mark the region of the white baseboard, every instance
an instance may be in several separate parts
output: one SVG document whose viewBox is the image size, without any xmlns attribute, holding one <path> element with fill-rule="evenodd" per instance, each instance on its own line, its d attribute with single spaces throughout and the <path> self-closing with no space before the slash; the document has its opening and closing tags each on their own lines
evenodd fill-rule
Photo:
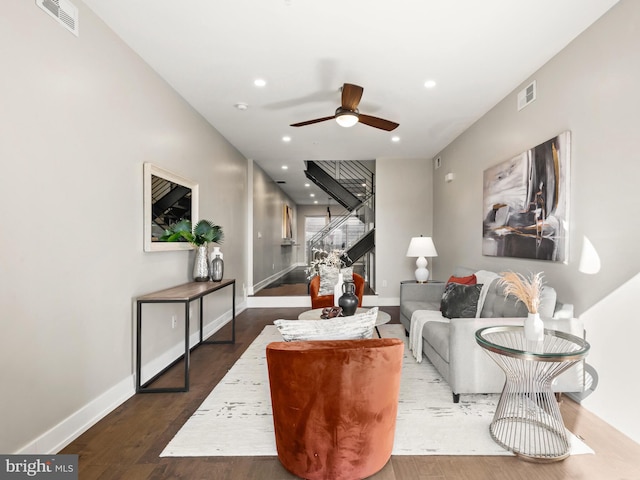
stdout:
<svg viewBox="0 0 640 480">
<path fill-rule="evenodd" d="M 272 308 L 295 307 L 302 307 L 311 308 L 311 303 L 310 296 L 288 296 L 284 297 L 280 296 L 255 296 L 247 298 L 247 308 Z"/>
<path fill-rule="evenodd" d="M 398 297 L 378 297 L 378 305 L 381 306 L 399 306 L 400 304 L 400 298 Z"/>
<path fill-rule="evenodd" d="M 131 374 L 85 405 L 53 427 L 15 452 L 15 454 L 54 454 L 58 452 L 135 394 L 135 375 Z M 184 342 L 175 345 L 167 351 L 142 366 L 143 379 L 152 377 L 184 353 Z M 216 332 L 230 321 L 233 315 L 230 310 L 204 326 L 203 335 L 205 339 Z M 199 340 L 199 332 L 190 335 L 190 346 L 195 345 Z M 236 306 L 236 316 L 248 307 L 245 301 Z"/>
<path fill-rule="evenodd" d="M 96 398 L 32 441 L 15 453 L 20 454 L 55 454 L 74 440 L 108 414 L 135 394 L 134 374 L 127 377 Z"/>
<path fill-rule="evenodd" d="M 181 356 L 185 353 L 184 339 L 157 357 L 148 361 L 142 365 L 141 373 L 142 383 L 145 382 Z M 203 339 L 207 339 L 230 321 L 232 317 L 231 311 L 224 312 L 224 314 L 203 326 Z M 189 347 L 192 348 L 199 342 L 199 329 L 190 334 L 189 341 Z M 191 327 L 195 323 L 199 323 L 199 319 L 191 319 Z M 240 313 L 244 308 L 240 310 L 236 308 L 236 315 Z"/>
</svg>

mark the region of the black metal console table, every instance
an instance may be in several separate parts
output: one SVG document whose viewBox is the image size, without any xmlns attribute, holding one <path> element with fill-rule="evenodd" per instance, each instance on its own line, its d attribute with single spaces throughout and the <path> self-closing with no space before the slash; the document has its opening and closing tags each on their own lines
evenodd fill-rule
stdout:
<svg viewBox="0 0 640 480">
<path fill-rule="evenodd" d="M 219 282 L 192 282 L 141 296 L 136 299 L 137 305 L 136 375 L 136 393 L 185 392 L 189 390 L 189 373 L 190 353 L 192 349 L 189 345 L 190 319 L 190 302 L 199 299 L 200 316 L 199 341 L 193 348 L 195 348 L 201 344 L 235 344 L 235 279 L 224 279 Z M 141 385 L 142 331 L 142 305 L 146 303 L 183 303 L 185 308 L 185 353 L 145 383 Z M 203 298 L 211 293 L 232 285 L 232 334 L 230 340 L 215 341 L 203 339 Z M 151 388 L 147 386 L 153 382 L 170 368 L 184 358 L 184 387 L 171 387 Z"/>
</svg>

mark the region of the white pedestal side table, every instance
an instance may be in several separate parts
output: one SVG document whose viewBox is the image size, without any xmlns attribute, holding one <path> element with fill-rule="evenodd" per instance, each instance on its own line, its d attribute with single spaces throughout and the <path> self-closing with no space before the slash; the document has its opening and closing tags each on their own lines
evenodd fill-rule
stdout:
<svg viewBox="0 0 640 480">
<path fill-rule="evenodd" d="M 476 341 L 505 372 L 506 380 L 490 429 L 491 436 L 500 445 L 526 460 L 541 462 L 551 462 L 561 460 L 568 456 L 570 451 L 569 440 L 551 384 L 556 377 L 583 359 L 588 353 L 590 346 L 586 341 L 573 335 L 553 330 L 545 330 L 544 340 L 540 342 L 527 342 L 524 336 L 523 326 L 496 326 L 481 329 L 476 332 Z"/>
</svg>

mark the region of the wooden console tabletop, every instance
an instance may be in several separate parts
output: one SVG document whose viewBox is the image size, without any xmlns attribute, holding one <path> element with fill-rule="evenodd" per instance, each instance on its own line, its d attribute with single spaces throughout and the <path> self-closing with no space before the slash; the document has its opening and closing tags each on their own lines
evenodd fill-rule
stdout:
<svg viewBox="0 0 640 480">
<path fill-rule="evenodd" d="M 224 279 L 219 282 L 192 282 L 140 296 L 136 299 L 137 307 L 136 370 L 136 393 L 185 392 L 189 390 L 189 363 L 191 350 L 202 344 L 224 344 L 235 343 L 235 279 Z M 179 358 L 166 367 L 152 378 L 143 384 L 141 380 L 142 356 L 142 306 L 146 303 L 183 303 L 185 310 L 185 353 Z M 214 341 L 203 339 L 203 299 L 206 295 L 222 289 L 232 285 L 232 336 L 230 340 Z M 146 387 L 175 364 L 184 358 L 185 369 L 184 378 L 184 387 L 154 388 Z M 192 349 L 189 345 L 190 327 L 190 302 L 199 299 L 200 310 L 199 341 Z"/>
<path fill-rule="evenodd" d="M 151 293 L 138 297 L 136 301 L 149 303 L 154 302 L 167 302 L 190 301 L 200 298 L 208 294 L 221 289 L 235 282 L 235 279 L 224 279 L 219 282 L 192 282 Z"/>
</svg>

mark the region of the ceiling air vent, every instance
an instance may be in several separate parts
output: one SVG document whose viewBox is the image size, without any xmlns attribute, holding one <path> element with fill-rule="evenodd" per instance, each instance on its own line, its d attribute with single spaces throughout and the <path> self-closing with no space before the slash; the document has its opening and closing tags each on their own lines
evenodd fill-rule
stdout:
<svg viewBox="0 0 640 480">
<path fill-rule="evenodd" d="M 67 0 L 36 0 L 37 5 L 60 23 L 65 28 L 78 37 L 78 9 Z"/>
<path fill-rule="evenodd" d="M 525 107 L 531 103 L 536 100 L 536 82 L 535 80 L 517 94 L 517 103 L 518 111 L 522 110 Z"/>
</svg>

